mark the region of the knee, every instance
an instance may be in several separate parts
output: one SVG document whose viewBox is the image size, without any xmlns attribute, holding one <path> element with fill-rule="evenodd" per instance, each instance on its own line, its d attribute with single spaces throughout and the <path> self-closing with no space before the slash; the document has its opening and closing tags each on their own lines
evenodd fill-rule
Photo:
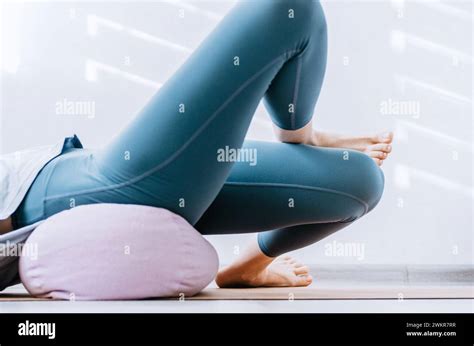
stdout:
<svg viewBox="0 0 474 346">
<path fill-rule="evenodd" d="M 288 20 L 287 22 L 292 33 L 300 33 L 304 36 L 317 35 L 315 36 L 327 35 L 327 25 L 323 9 L 319 1 L 311 0 L 270 0 L 270 4 L 274 10 L 275 17 L 277 20 L 276 26 L 282 29 L 282 17 Z"/>
<path fill-rule="evenodd" d="M 327 35 L 327 25 L 323 9 L 319 1 L 309 0 L 284 0 L 288 8 L 289 16 L 293 13 L 294 20 L 301 21 L 301 27 L 306 29 L 312 34 Z"/>
<path fill-rule="evenodd" d="M 349 170 L 350 176 L 350 185 L 352 185 L 353 194 L 359 198 L 365 205 L 366 209 L 366 213 L 370 212 L 378 203 L 381 199 L 384 188 L 384 175 L 381 169 L 374 161 L 374 160 L 367 155 L 356 151 L 350 151 L 348 160 L 351 164 Z"/>
</svg>

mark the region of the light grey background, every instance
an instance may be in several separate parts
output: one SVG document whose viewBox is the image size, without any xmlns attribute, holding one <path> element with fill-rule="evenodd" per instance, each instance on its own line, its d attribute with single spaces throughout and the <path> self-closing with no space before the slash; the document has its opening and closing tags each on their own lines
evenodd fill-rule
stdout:
<svg viewBox="0 0 474 346">
<path fill-rule="evenodd" d="M 327 1 L 323 2 L 329 29 L 329 62 L 324 86 L 315 113 L 315 126 L 322 129 L 357 134 L 370 134 L 383 129 L 396 130 L 393 154 L 383 167 L 386 177 L 386 190 L 382 201 L 370 215 L 317 244 L 294 253 L 301 260 L 310 263 L 350 263 L 473 264 L 473 191 L 472 34 L 473 11 L 471 1 Z M 32 146 L 54 143 L 64 136 L 77 133 L 86 147 L 100 147 L 134 116 L 159 86 L 170 76 L 233 5 L 234 1 L 169 1 L 15 2 L 1 1 L 1 97 L 0 152 L 4 153 Z M 221 263 L 229 262 L 246 243 L 254 241 L 255 235 L 208 237 L 220 253 Z M 95 117 L 56 114 L 56 103 L 64 100 L 88 102 L 95 105 Z M 273 140 L 270 123 L 264 109 L 260 107 L 248 134 L 248 138 Z M 384 114 L 380 108 L 390 100 L 409 102 L 420 107 L 419 114 Z M 335 246 L 349 246 L 353 243 L 362 251 L 354 256 L 348 251 L 337 257 L 327 251 Z"/>
</svg>

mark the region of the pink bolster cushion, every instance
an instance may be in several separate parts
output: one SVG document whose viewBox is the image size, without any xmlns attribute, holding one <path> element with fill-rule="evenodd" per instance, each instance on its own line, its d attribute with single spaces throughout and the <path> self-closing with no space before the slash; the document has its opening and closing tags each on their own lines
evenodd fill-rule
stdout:
<svg viewBox="0 0 474 346">
<path fill-rule="evenodd" d="M 218 267 L 217 253 L 210 243 L 183 218 L 165 209 L 144 206 L 116 204 L 94 204 L 81 206 L 59 213 L 49 218 L 36 229 L 28 239 L 23 249 L 29 251 L 20 257 L 19 268 L 20 276 L 25 287 L 34 296 L 73 300 L 102 300 L 135 299 L 158 297 L 183 297 L 195 295 L 209 284 L 215 277 Z"/>
</svg>

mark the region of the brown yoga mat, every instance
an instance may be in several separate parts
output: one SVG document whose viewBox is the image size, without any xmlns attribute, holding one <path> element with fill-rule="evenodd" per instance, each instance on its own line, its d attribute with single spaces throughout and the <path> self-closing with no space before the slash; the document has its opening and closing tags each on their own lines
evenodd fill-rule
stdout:
<svg viewBox="0 0 474 346">
<path fill-rule="evenodd" d="M 33 301 L 47 301 L 52 299 L 44 298 L 37 298 L 28 294 L 29 293 L 22 294 L 2 293 L 0 295 L 0 303 L 3 302 L 12 302 Z"/>
<path fill-rule="evenodd" d="M 193 297 L 187 297 L 186 300 L 302 300 L 331 300 L 370 299 L 474 299 L 474 287 L 470 286 L 360 286 L 348 287 L 326 286 L 311 286 L 309 287 L 281 288 L 261 288 L 223 289 L 210 287 L 205 289 L 199 294 Z M 11 301 L 44 301 L 50 299 L 32 297 L 26 293 L 4 293 L 0 295 L 0 302 Z"/>
<path fill-rule="evenodd" d="M 264 288 L 230 289 L 208 288 L 196 296 L 188 298 L 190 300 L 287 300 L 291 299 L 298 300 L 363 299 L 470 299 L 474 298 L 474 288 L 470 286 L 360 286 L 343 288 L 335 286 L 312 286 L 310 287 L 282 288 Z"/>
</svg>

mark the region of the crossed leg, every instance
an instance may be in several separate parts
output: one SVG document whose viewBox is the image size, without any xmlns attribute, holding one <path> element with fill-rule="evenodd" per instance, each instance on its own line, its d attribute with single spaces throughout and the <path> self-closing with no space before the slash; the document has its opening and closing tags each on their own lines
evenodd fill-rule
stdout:
<svg viewBox="0 0 474 346">
<path fill-rule="evenodd" d="M 367 155 L 358 151 L 342 149 L 315 147 L 293 144 L 246 141 L 242 149 L 254 150 L 256 157 L 254 166 L 246 162 L 237 162 L 218 196 L 203 216 L 195 226 L 203 234 L 220 234 L 258 232 L 258 248 L 252 251 L 263 252 L 266 256 L 265 267 L 257 269 L 249 270 L 249 263 L 239 263 L 223 270 L 218 277 L 218 283 L 222 286 L 262 286 L 301 285 L 308 284 L 306 268 L 289 258 L 276 261 L 268 268 L 269 262 L 278 256 L 314 243 L 331 234 L 347 226 L 373 209 L 380 199 L 383 191 L 384 181 L 383 173 L 373 160 Z M 252 260 L 252 265 L 257 265 L 258 261 Z"/>
</svg>

